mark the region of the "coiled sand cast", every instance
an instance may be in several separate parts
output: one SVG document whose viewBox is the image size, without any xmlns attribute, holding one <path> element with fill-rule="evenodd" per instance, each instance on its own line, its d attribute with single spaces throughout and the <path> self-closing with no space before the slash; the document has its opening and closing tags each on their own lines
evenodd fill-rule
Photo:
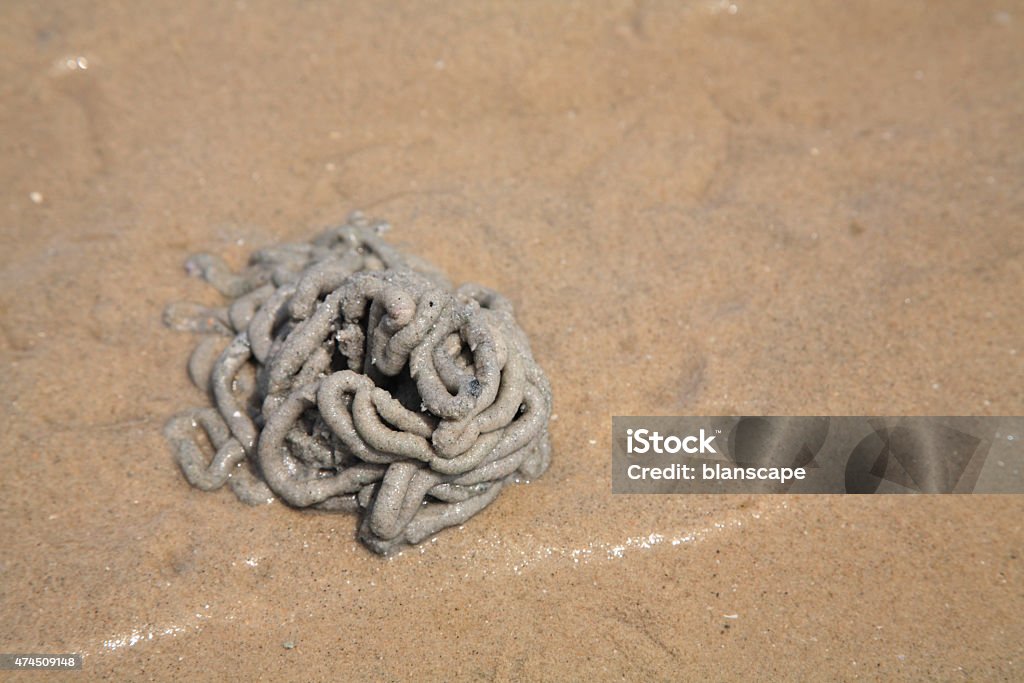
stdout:
<svg viewBox="0 0 1024 683">
<path fill-rule="evenodd" d="M 170 420 L 164 430 L 187 480 L 205 491 L 228 484 L 240 499 L 254 505 L 279 497 L 292 506 L 327 511 L 362 511 L 359 538 L 379 554 L 422 541 L 448 526 L 461 524 L 491 503 L 510 479 L 533 479 L 545 472 L 551 456 L 547 430 L 552 394 L 505 297 L 475 284 L 454 289 L 432 267 L 389 246 L 380 236 L 386 225 L 355 214 L 344 225 L 328 230 L 309 243 L 288 244 L 256 252 L 244 272 L 233 274 L 219 258 L 205 254 L 192 256 L 185 266 L 232 300 L 222 310 L 175 303 L 165 311 L 165 323 L 174 328 L 205 333 L 187 364 L 191 378 L 209 397 L 213 405 L 183 412 Z"/>
</svg>

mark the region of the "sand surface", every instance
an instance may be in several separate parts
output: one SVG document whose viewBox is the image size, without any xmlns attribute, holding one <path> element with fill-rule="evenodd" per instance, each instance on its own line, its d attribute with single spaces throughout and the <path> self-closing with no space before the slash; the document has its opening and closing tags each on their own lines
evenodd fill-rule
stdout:
<svg viewBox="0 0 1024 683">
<path fill-rule="evenodd" d="M 239 675 L 249 680 L 745 678 L 971 680 L 1024 680 L 1024 499 L 1018 496 L 912 497 L 613 497 L 609 491 L 612 414 L 1024 414 L 1024 4 L 1008 2 L 672 2 L 527 4 L 254 2 L 4 3 L 0 10 L 0 487 L 0 651 L 83 652 L 87 674 L 70 680 L 181 680 Z M 183 481 L 160 431 L 169 415 L 202 401 L 184 369 L 194 338 L 161 326 L 162 308 L 175 299 L 218 303 L 218 294 L 181 270 L 188 253 L 211 250 L 240 266 L 253 248 L 307 238 L 357 208 L 392 221 L 390 240 L 442 267 L 456 282 L 479 281 L 509 295 L 556 392 L 552 468 L 540 481 L 510 489 L 470 524 L 387 561 L 355 542 L 356 518 L 243 506 L 227 491 L 203 494 Z"/>
</svg>

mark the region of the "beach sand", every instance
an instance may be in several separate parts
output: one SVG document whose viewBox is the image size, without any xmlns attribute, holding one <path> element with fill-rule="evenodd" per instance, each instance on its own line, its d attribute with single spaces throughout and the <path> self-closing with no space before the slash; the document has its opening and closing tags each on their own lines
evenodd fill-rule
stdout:
<svg viewBox="0 0 1024 683">
<path fill-rule="evenodd" d="M 1019 496 L 612 496 L 610 472 L 612 415 L 1018 415 L 1024 412 L 1024 202 L 1024 4 L 986 2 L 643 2 L 558 4 L 246 2 L 4 3 L 0 11 L 0 463 L 0 652 L 83 653 L 86 680 L 699 679 L 1024 680 L 1024 500 Z M 309 238 L 355 209 L 391 220 L 390 241 L 437 264 L 457 282 L 478 281 L 508 295 L 554 388 L 553 465 L 541 480 L 510 488 L 472 522 L 389 560 L 374 556 L 355 540 L 356 517 L 243 506 L 229 491 L 202 493 L 186 484 L 160 431 L 170 415 L 204 401 L 184 371 L 195 337 L 163 328 L 160 313 L 173 300 L 219 303 L 217 292 L 182 271 L 188 254 L 208 250 L 240 267 L 254 248 Z"/>
</svg>

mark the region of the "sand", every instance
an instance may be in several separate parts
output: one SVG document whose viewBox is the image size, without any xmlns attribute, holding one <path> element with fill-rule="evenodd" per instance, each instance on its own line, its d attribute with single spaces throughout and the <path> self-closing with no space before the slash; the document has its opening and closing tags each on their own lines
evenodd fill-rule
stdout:
<svg viewBox="0 0 1024 683">
<path fill-rule="evenodd" d="M 1024 500 L 1019 496 L 611 496 L 611 415 L 1022 414 L 1024 406 L 1020 293 L 1024 288 L 1024 5 L 986 2 L 771 2 L 513 4 L 237 3 L 5 3 L 0 10 L 0 417 L 0 651 L 82 652 L 86 671 L 72 680 L 286 679 L 805 679 L 1014 680 L 1024 677 Z M 514 486 L 469 524 L 390 560 L 374 556 L 357 542 L 355 516 L 307 515 L 278 505 L 248 509 L 226 490 L 211 495 L 192 489 L 178 471 L 160 431 L 169 415 L 202 401 L 184 369 L 194 338 L 161 326 L 163 306 L 181 298 L 216 304 L 217 294 L 181 269 L 188 253 L 223 253 L 237 267 L 254 248 L 308 238 L 356 208 L 392 221 L 390 240 L 440 266 L 457 282 L 478 281 L 508 295 L 555 390 L 552 469 L 529 486 Z"/>
</svg>

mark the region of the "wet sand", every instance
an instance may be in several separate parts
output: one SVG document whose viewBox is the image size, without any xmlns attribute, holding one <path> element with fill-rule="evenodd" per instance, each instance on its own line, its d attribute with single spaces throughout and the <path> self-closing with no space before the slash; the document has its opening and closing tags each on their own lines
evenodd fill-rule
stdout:
<svg viewBox="0 0 1024 683">
<path fill-rule="evenodd" d="M 901 497 L 613 497 L 609 491 L 612 414 L 1022 414 L 1024 406 L 1020 294 L 1024 289 L 1024 7 L 1019 3 L 816 3 L 619 3 L 564 5 L 409 4 L 387 12 L 375 3 L 147 3 L 147 11 L 89 3 L 5 3 L 0 10 L 0 364 L 0 459 L 0 652 L 83 652 L 87 680 L 278 679 L 807 679 L 1014 680 L 1024 677 L 1024 500 L 1019 496 Z M 227 490 L 205 495 L 185 483 L 160 432 L 169 415 L 201 402 L 184 369 L 194 338 L 162 328 L 161 311 L 171 300 L 219 301 L 216 293 L 181 270 L 187 254 L 210 250 L 240 265 L 255 247 L 307 238 L 357 208 L 392 221 L 391 241 L 441 266 L 456 282 L 479 281 L 509 296 L 556 393 L 552 468 L 541 480 L 511 488 L 471 523 L 390 560 L 375 557 L 355 541 L 356 518 L 241 506 Z"/>
</svg>

